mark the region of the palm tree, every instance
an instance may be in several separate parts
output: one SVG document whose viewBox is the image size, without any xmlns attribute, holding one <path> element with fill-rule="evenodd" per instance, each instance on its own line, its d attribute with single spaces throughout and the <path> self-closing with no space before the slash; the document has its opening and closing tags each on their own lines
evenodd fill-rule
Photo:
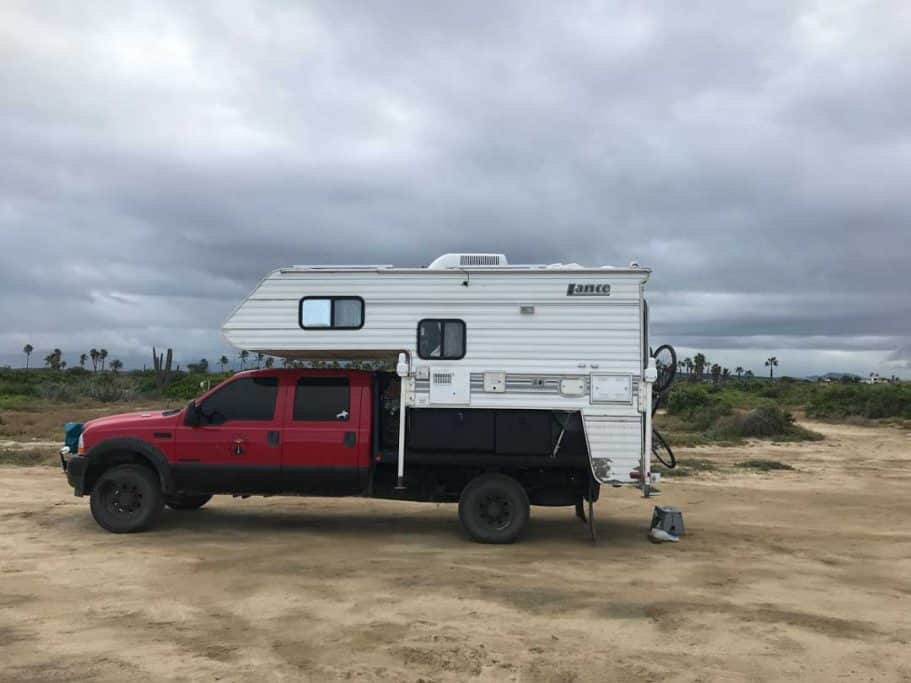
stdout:
<svg viewBox="0 0 911 683">
<path fill-rule="evenodd" d="M 696 380 L 701 382 L 702 380 L 705 368 L 708 362 L 704 354 L 700 352 L 693 357 L 693 365 L 695 372 Z"/>
<path fill-rule="evenodd" d="M 119 359 L 115 359 L 111 361 L 110 366 L 111 369 L 114 374 L 117 374 L 119 370 L 123 368 L 123 363 Z"/>
<path fill-rule="evenodd" d="M 97 372 L 99 353 L 97 349 L 91 348 L 89 354 L 90 358 L 92 362 L 93 368 L 93 372 Z"/>
<path fill-rule="evenodd" d="M 45 364 L 54 371 L 58 371 L 64 368 L 65 364 L 62 360 L 62 351 L 59 349 L 54 349 L 51 354 L 47 355 L 44 360 Z"/>
<path fill-rule="evenodd" d="M 282 367 L 286 368 L 291 367 L 291 361 L 286 357 L 281 359 Z"/>
<path fill-rule="evenodd" d="M 730 369 L 726 367 L 722 369 L 722 381 L 726 382 L 730 379 L 731 373 Z"/>
<path fill-rule="evenodd" d="M 23 349 L 26 356 L 26 369 L 30 368 L 29 367 L 30 356 L 34 349 L 34 347 L 30 344 L 26 344 Z"/>
<path fill-rule="evenodd" d="M 688 357 L 684 359 L 684 365 L 685 363 L 687 377 L 689 378 L 692 373 L 694 368 L 694 364 L 692 358 Z"/>
<path fill-rule="evenodd" d="M 224 355 L 222 355 L 218 361 L 221 371 L 224 372 L 225 368 L 228 364 L 229 363 L 229 359 Z"/>
<path fill-rule="evenodd" d="M 259 369 L 260 368 L 264 358 L 264 353 L 260 352 L 256 352 L 257 369 Z"/>
<path fill-rule="evenodd" d="M 104 372 L 105 366 L 105 360 L 108 356 L 108 352 L 106 349 L 102 348 L 99 352 L 98 356 L 100 360 L 102 373 Z"/>
<path fill-rule="evenodd" d="M 273 367 L 274 363 L 274 358 L 270 357 L 266 358 L 266 359 L 264 364 L 265 368 L 270 369 Z"/>
<path fill-rule="evenodd" d="M 710 371 L 712 379 L 713 384 L 717 386 L 719 383 L 722 371 L 722 367 L 716 363 L 711 366 Z"/>
<path fill-rule="evenodd" d="M 735 368 L 735 373 L 737 374 L 738 380 L 740 380 L 745 369 L 741 366 L 737 366 L 736 370 Z"/>
<path fill-rule="evenodd" d="M 773 356 L 768 358 L 765 362 L 765 366 L 769 367 L 770 376 L 769 374 L 770 380 L 774 379 L 774 367 L 778 366 L 779 364 L 777 357 Z"/>
<path fill-rule="evenodd" d="M 86 363 L 88 359 L 88 355 L 86 353 L 82 353 L 79 358 L 79 363 L 80 367 L 84 368 Z"/>
<path fill-rule="evenodd" d="M 754 373 L 750 370 L 746 370 L 744 376 L 747 380 L 753 379 L 754 375 Z"/>
<path fill-rule="evenodd" d="M 239 355 L 241 363 L 241 370 L 244 370 L 247 360 L 249 357 L 249 351 L 245 350 L 242 350 Z"/>
</svg>

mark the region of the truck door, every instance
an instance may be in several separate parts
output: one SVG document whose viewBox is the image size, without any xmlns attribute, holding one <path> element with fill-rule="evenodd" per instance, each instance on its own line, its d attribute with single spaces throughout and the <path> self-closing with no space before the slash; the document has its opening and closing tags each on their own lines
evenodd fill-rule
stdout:
<svg viewBox="0 0 911 683">
<path fill-rule="evenodd" d="M 222 385 L 199 401 L 200 425 L 182 425 L 178 428 L 173 469 L 178 487 L 186 490 L 220 492 L 273 492 L 279 489 L 281 460 L 280 431 L 282 404 L 278 374 L 241 377 Z"/>
<path fill-rule="evenodd" d="M 363 490 L 362 479 L 369 465 L 369 386 L 366 376 L 347 374 L 306 373 L 296 377 L 283 427 L 281 471 L 285 490 L 330 495 L 356 494 Z"/>
</svg>

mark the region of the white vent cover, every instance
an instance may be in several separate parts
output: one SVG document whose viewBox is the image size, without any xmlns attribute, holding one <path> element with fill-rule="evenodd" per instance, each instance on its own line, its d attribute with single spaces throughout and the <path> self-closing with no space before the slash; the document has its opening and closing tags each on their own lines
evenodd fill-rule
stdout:
<svg viewBox="0 0 911 683">
<path fill-rule="evenodd" d="M 470 403 L 470 374 L 467 368 L 445 367 L 447 368 L 435 368 L 431 370 L 430 379 L 429 400 L 431 405 L 466 405 Z"/>
<path fill-rule="evenodd" d="M 471 254 L 445 254 L 437 258 L 429 265 L 429 269 L 436 269 L 459 268 L 478 266 L 504 266 L 509 264 L 504 254 L 489 254 L 473 253 Z"/>
</svg>

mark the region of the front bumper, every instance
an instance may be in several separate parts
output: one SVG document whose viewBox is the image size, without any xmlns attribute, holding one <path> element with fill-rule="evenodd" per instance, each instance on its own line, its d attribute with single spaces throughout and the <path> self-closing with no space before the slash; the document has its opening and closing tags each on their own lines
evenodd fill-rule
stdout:
<svg viewBox="0 0 911 683">
<path fill-rule="evenodd" d="M 60 450 L 61 467 L 66 475 L 68 483 L 73 487 L 75 496 L 82 496 L 84 492 L 85 473 L 87 468 L 87 459 L 83 456 L 76 454 L 70 454 L 68 447 Z"/>
</svg>

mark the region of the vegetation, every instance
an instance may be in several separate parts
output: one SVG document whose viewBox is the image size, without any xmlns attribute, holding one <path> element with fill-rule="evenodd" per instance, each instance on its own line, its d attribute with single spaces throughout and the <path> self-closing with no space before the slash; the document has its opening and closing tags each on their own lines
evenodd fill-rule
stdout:
<svg viewBox="0 0 911 683">
<path fill-rule="evenodd" d="M 870 385 L 858 384 L 827 386 L 824 391 L 815 392 L 806 403 L 806 412 L 809 417 L 825 419 L 843 419 L 847 417 L 858 417 L 870 419 L 896 418 L 911 419 L 911 383 Z"/>
<path fill-rule="evenodd" d="M 736 467 L 751 469 L 767 472 L 767 471 L 780 470 L 795 470 L 791 465 L 774 460 L 762 459 L 752 459 L 743 462 L 737 463 Z"/>
</svg>

